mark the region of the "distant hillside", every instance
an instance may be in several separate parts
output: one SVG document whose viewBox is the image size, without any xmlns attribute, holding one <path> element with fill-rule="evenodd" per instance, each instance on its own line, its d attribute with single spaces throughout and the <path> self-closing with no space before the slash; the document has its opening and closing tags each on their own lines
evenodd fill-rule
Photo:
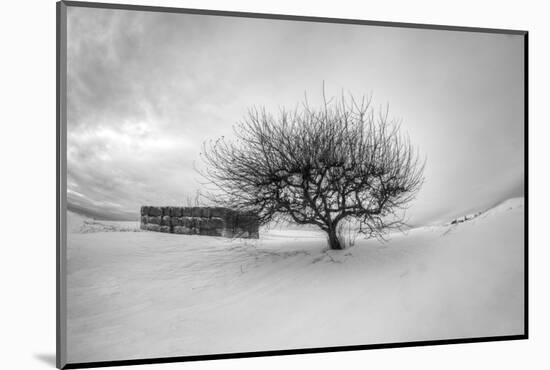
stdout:
<svg viewBox="0 0 550 370">
<path fill-rule="evenodd" d="M 97 220 L 116 221 L 139 221 L 139 209 L 135 213 L 131 212 L 106 212 L 89 209 L 73 204 L 69 203 L 67 207 L 68 211 L 93 219 Z"/>
</svg>

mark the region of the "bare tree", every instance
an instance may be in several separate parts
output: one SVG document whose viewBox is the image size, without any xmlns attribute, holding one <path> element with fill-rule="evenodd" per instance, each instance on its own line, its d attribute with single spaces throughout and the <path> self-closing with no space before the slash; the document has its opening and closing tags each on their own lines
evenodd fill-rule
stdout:
<svg viewBox="0 0 550 370">
<path fill-rule="evenodd" d="M 387 231 L 403 227 L 405 210 L 423 183 L 424 162 L 419 161 L 417 150 L 412 147 L 408 137 L 400 133 L 398 124 L 388 119 L 388 108 L 376 114 L 369 98 L 356 99 L 342 95 L 340 99 L 324 99 L 320 109 L 312 109 L 307 101 L 291 111 L 282 108 L 277 116 L 258 108 L 251 109 L 242 122 L 234 126 L 235 140 L 229 141 L 224 138 L 203 143 L 202 156 L 207 168 L 203 174 L 215 188 L 214 198 L 218 204 L 258 214 L 261 224 L 282 220 L 290 221 L 301 225 L 314 224 L 327 233 L 330 249 L 342 249 L 346 246 L 338 239 L 338 225 L 343 221 L 354 221 L 358 226 L 358 232 L 381 240 Z"/>
<path fill-rule="evenodd" d="M 201 199 L 202 195 L 200 191 L 201 190 L 196 190 L 194 194 L 195 195 L 187 195 L 186 194 L 184 203 L 186 207 L 197 207 L 203 205 Z"/>
</svg>

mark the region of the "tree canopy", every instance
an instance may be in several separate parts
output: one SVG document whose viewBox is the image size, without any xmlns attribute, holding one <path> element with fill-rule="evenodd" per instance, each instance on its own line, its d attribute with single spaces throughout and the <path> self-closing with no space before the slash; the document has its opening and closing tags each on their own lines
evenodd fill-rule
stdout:
<svg viewBox="0 0 550 370">
<path fill-rule="evenodd" d="M 204 175 L 215 188 L 215 201 L 225 206 L 257 214 L 262 224 L 280 220 L 290 221 L 301 225 L 312 224 L 327 232 L 330 247 L 335 250 L 345 247 L 338 238 L 337 227 L 344 220 L 355 222 L 359 232 L 369 237 L 382 238 L 387 231 L 404 226 L 405 209 L 414 198 L 423 183 L 424 162 L 420 161 L 417 150 L 411 145 L 409 137 L 400 132 L 400 125 L 388 118 L 388 109 L 375 112 L 370 99 L 364 97 L 359 100 L 343 96 L 338 99 L 324 99 L 321 108 L 313 109 L 306 101 L 294 110 L 281 109 L 276 116 L 261 108 L 252 108 L 241 122 L 234 126 L 235 140 L 220 139 L 204 142 L 202 156 L 207 166 Z"/>
</svg>

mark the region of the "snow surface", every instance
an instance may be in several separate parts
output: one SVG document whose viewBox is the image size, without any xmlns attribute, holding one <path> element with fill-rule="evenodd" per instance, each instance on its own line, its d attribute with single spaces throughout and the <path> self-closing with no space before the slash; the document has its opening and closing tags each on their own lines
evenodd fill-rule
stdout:
<svg viewBox="0 0 550 370">
<path fill-rule="evenodd" d="M 388 243 L 358 239 L 355 246 L 343 251 L 327 251 L 325 234 L 316 230 L 276 229 L 261 232 L 260 240 L 230 240 L 216 237 L 137 232 L 137 223 L 94 222 L 69 213 L 68 256 L 68 362 L 82 362 L 302 348 L 522 334 L 524 330 L 524 198 L 513 198 L 467 222 L 449 226 L 429 226 L 394 235 Z M 103 230 L 97 223 L 107 225 Z"/>
</svg>

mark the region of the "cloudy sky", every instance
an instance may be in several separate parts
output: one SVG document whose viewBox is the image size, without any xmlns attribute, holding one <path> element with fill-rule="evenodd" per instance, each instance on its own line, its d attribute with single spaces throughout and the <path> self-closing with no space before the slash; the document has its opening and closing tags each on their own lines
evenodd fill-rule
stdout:
<svg viewBox="0 0 550 370">
<path fill-rule="evenodd" d="M 181 205 L 201 187 L 201 179 L 194 168 L 201 165 L 199 155 L 203 140 L 232 135 L 232 125 L 240 120 L 250 106 L 264 106 L 269 110 L 294 106 L 302 100 L 305 91 L 313 104 L 321 97 L 323 80 L 328 95 L 337 95 L 343 90 L 356 96 L 371 95 L 376 106 L 390 104 L 390 116 L 402 120 L 402 127 L 427 159 L 426 182 L 408 214 L 412 223 L 431 222 L 492 205 L 499 200 L 523 193 L 523 115 L 523 41 L 522 36 L 273 20 L 68 7 L 68 100 L 67 185 L 69 209 L 100 218 L 136 219 L 141 204 Z"/>
</svg>

